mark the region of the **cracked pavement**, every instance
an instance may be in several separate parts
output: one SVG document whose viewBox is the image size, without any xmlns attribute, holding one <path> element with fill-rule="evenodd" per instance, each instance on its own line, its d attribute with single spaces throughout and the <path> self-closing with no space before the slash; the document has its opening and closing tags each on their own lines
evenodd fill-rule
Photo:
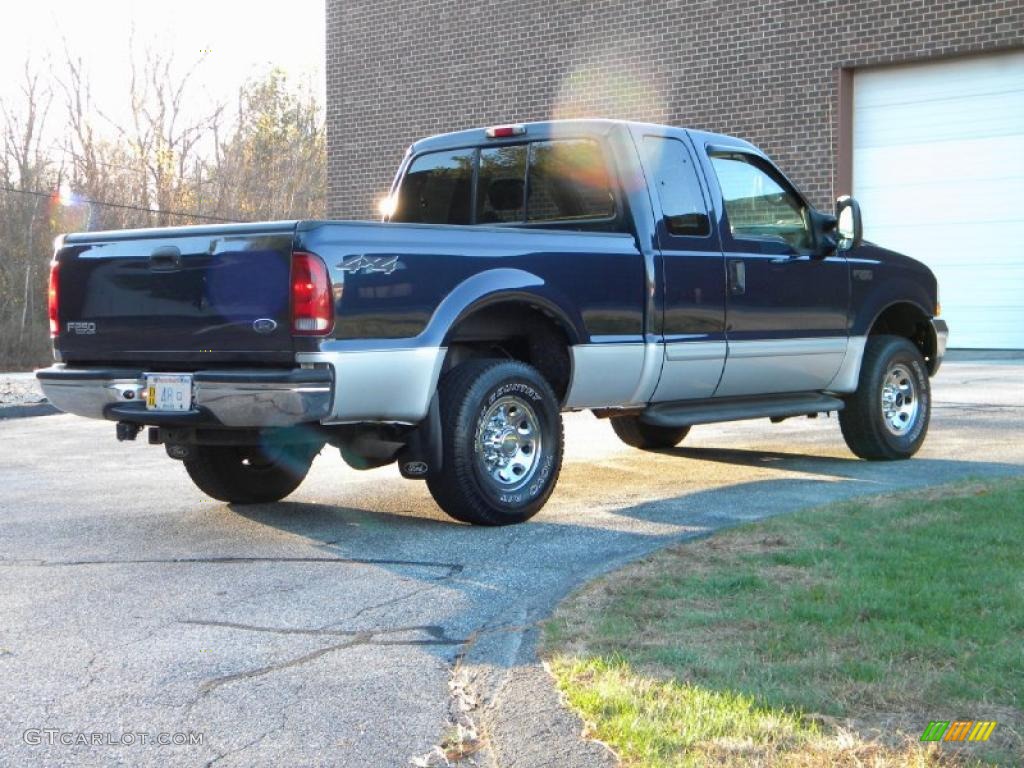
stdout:
<svg viewBox="0 0 1024 768">
<path fill-rule="evenodd" d="M 458 723 L 480 732 L 483 745 L 463 765 L 595 767 L 615 762 L 602 746 L 579 739 L 580 723 L 563 709 L 534 652 L 538 625 L 562 596 L 579 583 L 664 544 L 731 525 L 857 494 L 885 492 L 970 477 L 1024 472 L 1024 359 L 947 362 L 935 381 L 932 431 L 918 459 L 896 464 L 858 462 L 845 449 L 835 419 L 760 421 L 694 428 L 682 447 L 656 455 L 620 445 L 608 425 L 587 414 L 566 415 L 566 460 L 559 486 L 546 508 L 530 524 L 484 530 L 454 523 L 436 508 L 422 483 L 402 480 L 393 467 L 356 473 L 327 448 L 298 492 L 281 504 L 234 509 L 204 497 L 160 448 L 114 441 L 113 425 L 63 415 L 0 420 L 0 702 L 0 765 L 409 766 L 412 758 L 443 765 L 434 749 Z M 107 744 L 127 733 L 173 733 L 202 732 L 202 745 Z M 25 743 L 28 728 L 102 734 L 103 744 Z"/>
</svg>

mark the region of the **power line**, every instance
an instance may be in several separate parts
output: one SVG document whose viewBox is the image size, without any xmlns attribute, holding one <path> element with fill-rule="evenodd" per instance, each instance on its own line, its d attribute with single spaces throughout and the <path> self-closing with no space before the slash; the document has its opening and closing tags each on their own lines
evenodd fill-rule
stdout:
<svg viewBox="0 0 1024 768">
<path fill-rule="evenodd" d="M 194 213 L 145 208 L 128 204 L 113 203 L 82 198 L 76 198 L 76 202 L 142 212 L 152 214 L 163 214 L 180 217 L 227 223 L 237 223 L 236 219 L 228 219 Z M 16 193 L 40 197 L 50 198 L 55 193 L 21 189 L 0 184 L 0 191 Z"/>
</svg>

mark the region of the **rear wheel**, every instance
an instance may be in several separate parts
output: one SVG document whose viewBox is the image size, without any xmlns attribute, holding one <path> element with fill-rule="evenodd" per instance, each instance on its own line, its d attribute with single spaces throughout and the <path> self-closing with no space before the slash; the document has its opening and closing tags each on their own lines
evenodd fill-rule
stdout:
<svg viewBox="0 0 1024 768">
<path fill-rule="evenodd" d="M 270 503 L 280 500 L 292 493 L 303 481 L 320 446 L 296 443 L 282 445 L 242 446 L 198 445 L 191 448 L 189 457 L 183 462 L 191 479 L 200 490 L 218 500 L 238 504 Z"/>
<path fill-rule="evenodd" d="M 679 444 L 688 434 L 690 427 L 665 427 L 650 425 L 641 421 L 635 416 L 613 416 L 610 420 L 613 429 L 618 437 L 626 444 L 639 449 L 652 450 L 672 448 Z"/>
<path fill-rule="evenodd" d="M 861 458 L 872 460 L 896 460 L 909 458 L 917 452 L 925 439 L 930 419 L 930 384 L 925 362 L 919 349 L 906 338 L 886 335 L 868 337 L 860 374 L 857 391 L 846 399 L 846 407 L 838 413 L 842 433 L 851 451 Z"/>
<path fill-rule="evenodd" d="M 442 424 L 443 468 L 427 475 L 428 487 L 440 507 L 454 519 L 480 525 L 504 525 L 526 521 L 541 509 L 552 492 L 560 470 L 563 444 L 563 433 L 558 401 L 546 380 L 532 367 L 522 362 L 488 359 L 467 361 L 446 374 L 439 387 L 439 401 Z"/>
</svg>

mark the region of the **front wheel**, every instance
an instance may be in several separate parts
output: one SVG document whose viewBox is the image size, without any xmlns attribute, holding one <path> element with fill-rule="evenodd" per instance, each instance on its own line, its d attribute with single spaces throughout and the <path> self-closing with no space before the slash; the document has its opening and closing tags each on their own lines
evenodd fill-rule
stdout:
<svg viewBox="0 0 1024 768">
<path fill-rule="evenodd" d="M 428 488 L 441 508 L 454 519 L 480 525 L 503 525 L 522 522 L 530 518 L 542 508 L 553 490 L 560 470 L 563 447 L 563 433 L 558 401 L 546 380 L 532 366 L 516 361 L 478 359 L 465 362 L 446 374 L 439 385 L 439 401 L 442 424 L 443 468 L 427 475 Z"/>
<path fill-rule="evenodd" d="M 880 335 L 868 337 L 860 374 L 857 391 L 846 399 L 846 407 L 838 413 L 842 433 L 850 450 L 861 458 L 872 460 L 896 460 L 909 458 L 917 452 L 925 439 L 930 420 L 930 384 L 925 362 L 919 349 L 904 337 Z"/>
<path fill-rule="evenodd" d="M 281 445 L 251 446 L 198 445 L 192 447 L 189 457 L 183 463 L 191 479 L 198 488 L 213 498 L 234 504 L 250 504 L 275 502 L 291 494 L 303 481 L 320 447 L 297 443 Z"/>
</svg>

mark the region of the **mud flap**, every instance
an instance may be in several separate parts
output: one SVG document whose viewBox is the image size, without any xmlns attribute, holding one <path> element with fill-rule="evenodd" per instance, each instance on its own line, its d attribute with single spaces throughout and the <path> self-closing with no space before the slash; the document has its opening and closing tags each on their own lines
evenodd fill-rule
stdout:
<svg viewBox="0 0 1024 768">
<path fill-rule="evenodd" d="M 401 475 L 406 478 L 425 480 L 428 473 L 441 471 L 443 464 L 442 429 L 438 396 L 436 391 L 431 400 L 426 418 L 410 433 L 406 445 L 398 454 L 398 464 Z"/>
</svg>

